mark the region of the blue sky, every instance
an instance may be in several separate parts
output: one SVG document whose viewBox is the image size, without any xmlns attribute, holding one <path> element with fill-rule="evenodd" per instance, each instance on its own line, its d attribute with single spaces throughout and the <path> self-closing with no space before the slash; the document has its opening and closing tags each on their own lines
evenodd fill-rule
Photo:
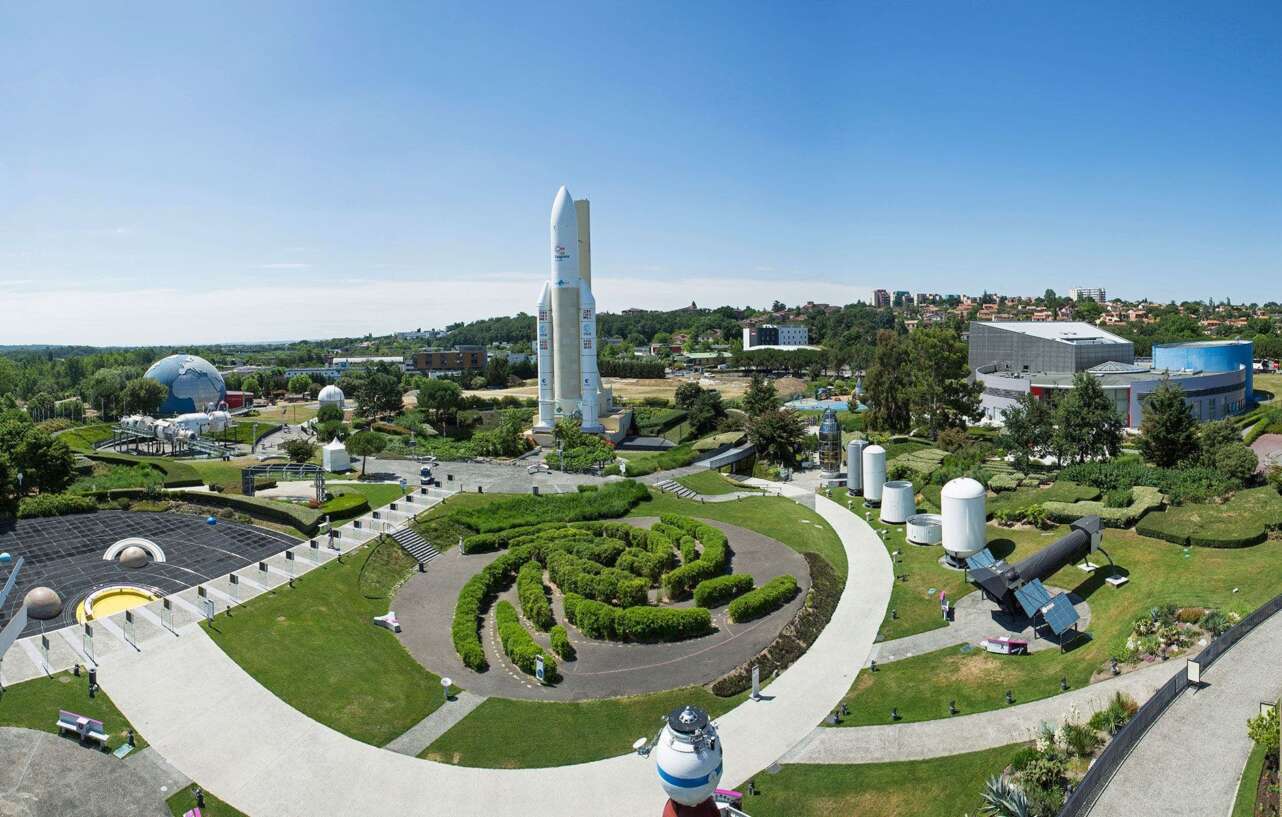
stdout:
<svg viewBox="0 0 1282 817">
<path fill-rule="evenodd" d="M 593 201 L 594 280 L 599 308 L 852 300 L 867 288 L 1032 293 L 1098 284 L 1127 297 L 1282 301 L 1282 5 L 1277 3 L 595 4 L 270 4 L 10 4 L 0 9 L 0 342 L 173 343 L 377 333 L 531 309 L 547 270 L 547 213 L 559 184 Z"/>
</svg>

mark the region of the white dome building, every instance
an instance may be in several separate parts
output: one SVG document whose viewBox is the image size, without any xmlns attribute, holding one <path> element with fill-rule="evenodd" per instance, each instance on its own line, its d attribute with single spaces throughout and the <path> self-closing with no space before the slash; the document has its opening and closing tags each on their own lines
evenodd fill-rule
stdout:
<svg viewBox="0 0 1282 817">
<path fill-rule="evenodd" d="M 322 407 L 329 406 L 334 406 L 340 409 L 344 409 L 345 396 L 342 390 L 336 385 L 330 384 L 322 388 L 318 396 L 319 405 Z"/>
<path fill-rule="evenodd" d="M 986 547 L 986 488 L 973 478 L 963 477 L 950 480 L 941 490 L 942 540 L 943 547 L 953 564 L 960 565 L 963 561 Z"/>
</svg>

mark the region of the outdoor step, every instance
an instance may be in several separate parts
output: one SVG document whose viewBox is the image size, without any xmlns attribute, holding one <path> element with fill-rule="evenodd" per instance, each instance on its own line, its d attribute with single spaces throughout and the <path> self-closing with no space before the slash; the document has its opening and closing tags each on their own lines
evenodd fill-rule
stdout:
<svg viewBox="0 0 1282 817">
<path fill-rule="evenodd" d="M 406 527 L 392 533 L 392 538 L 400 544 L 403 549 L 422 564 L 427 563 L 439 555 L 439 551 L 412 528 Z"/>
</svg>

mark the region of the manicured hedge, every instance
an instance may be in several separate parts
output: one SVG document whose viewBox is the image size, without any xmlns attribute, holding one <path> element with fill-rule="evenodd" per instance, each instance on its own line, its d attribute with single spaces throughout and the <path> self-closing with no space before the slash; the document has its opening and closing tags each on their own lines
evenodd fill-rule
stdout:
<svg viewBox="0 0 1282 817">
<path fill-rule="evenodd" d="M 728 606 L 728 614 L 731 621 L 737 623 L 760 618 L 780 608 L 790 601 L 798 592 L 798 581 L 790 574 L 775 577 L 759 588 L 737 598 Z"/>
<path fill-rule="evenodd" d="M 712 624 L 710 611 L 702 607 L 684 608 L 663 608 L 647 606 L 634 606 L 623 609 L 616 619 L 616 629 L 621 639 L 639 642 L 667 642 L 702 636 L 711 632 Z"/>
<path fill-rule="evenodd" d="M 627 477 L 636 477 L 649 475 L 659 471 L 683 467 L 693 462 L 701 454 L 690 445 L 680 445 L 663 452 L 638 457 L 627 460 Z M 610 466 L 607 472 L 617 468 L 616 464 Z"/>
<path fill-rule="evenodd" d="M 468 580 L 460 591 L 451 628 L 453 644 L 464 665 L 479 672 L 489 666 L 479 636 L 480 617 L 483 606 L 492 595 L 511 582 L 517 571 L 532 555 L 529 548 L 513 548 L 496 559 Z"/>
<path fill-rule="evenodd" d="M 696 587 L 693 594 L 695 604 L 700 607 L 711 608 L 719 606 L 753 589 L 754 585 L 754 578 L 748 574 L 732 574 L 717 577 L 700 582 Z"/>
<path fill-rule="evenodd" d="M 262 519 L 292 526 L 309 537 L 315 534 L 323 518 L 321 511 L 302 506 L 234 494 L 190 491 L 180 491 L 170 496 L 191 504 L 231 508 L 256 519 Z"/>
<path fill-rule="evenodd" d="M 642 548 L 636 547 L 631 547 L 626 549 L 616 562 L 616 567 L 644 578 L 652 582 L 660 578 L 669 561 Z"/>
<path fill-rule="evenodd" d="M 534 626 L 543 631 L 548 631 L 554 624 L 553 614 L 543 583 L 543 565 L 536 561 L 530 561 L 521 567 L 517 577 L 517 588 L 523 614 Z"/>
<path fill-rule="evenodd" d="M 556 521 L 561 522 L 615 518 L 626 515 L 634 506 L 651 497 L 646 486 L 631 480 L 625 480 L 608 484 L 593 492 L 544 496 L 519 496 L 496 501 L 483 507 L 454 511 L 452 516 L 478 533 L 490 533 L 516 527 Z"/>
<path fill-rule="evenodd" d="M 605 640 L 613 640 L 617 638 L 617 621 L 621 612 L 620 608 L 601 602 L 588 599 L 574 593 L 565 593 L 565 607 L 567 619 L 577 626 L 584 635 L 590 638 Z"/>
<path fill-rule="evenodd" d="M 1184 545 L 1218 548 L 1234 548 L 1250 546 L 1265 541 L 1270 530 L 1282 529 L 1282 497 L 1271 485 L 1237 492 L 1228 502 L 1222 505 L 1190 503 L 1158 513 L 1150 513 L 1137 524 L 1136 531 L 1142 535 Z"/>
<path fill-rule="evenodd" d="M 318 510 L 322 517 L 329 516 L 332 522 L 354 518 L 358 517 L 370 511 L 368 499 L 363 493 L 349 493 L 339 494 L 322 505 Z"/>
<path fill-rule="evenodd" d="M 564 660 L 574 660 L 576 652 L 568 637 L 568 633 L 563 625 L 558 624 L 552 627 L 550 634 L 551 646 L 553 650 L 558 656 Z"/>
<path fill-rule="evenodd" d="M 94 512 L 98 509 L 96 504 L 92 498 L 79 494 L 40 494 L 24 498 L 20 501 L 16 517 L 21 519 L 59 516 L 73 514 Z"/>
<path fill-rule="evenodd" d="M 647 599 L 648 581 L 618 568 L 606 567 L 564 551 L 551 550 L 545 554 L 549 577 L 564 593 L 576 593 L 590 599 L 627 606 L 645 603 Z"/>
<path fill-rule="evenodd" d="M 698 539 L 702 546 L 702 553 L 698 559 L 671 570 L 662 577 L 662 585 L 669 599 L 676 600 L 687 597 L 700 582 L 724 573 L 730 554 L 726 535 L 718 529 L 689 518 L 675 515 L 662 515 L 661 520 L 665 524 L 680 528 Z"/>
<path fill-rule="evenodd" d="M 1144 486 L 1137 486 L 1132 489 L 1132 501 L 1128 506 L 1120 508 L 1108 507 L 1103 501 L 1067 502 L 1046 502 L 1041 504 L 1050 520 L 1060 523 L 1067 523 L 1088 515 L 1098 515 L 1104 527 L 1119 528 L 1128 528 L 1133 526 L 1149 512 L 1162 507 L 1164 499 L 1160 491 L 1156 488 Z"/>
<path fill-rule="evenodd" d="M 124 465 L 145 464 L 155 469 L 164 475 L 164 485 L 171 488 L 200 486 L 204 483 L 198 471 L 188 463 L 175 460 L 142 457 L 106 451 L 99 451 L 85 454 L 86 458 L 95 461 Z"/>
<path fill-rule="evenodd" d="M 1186 468 L 1160 468 L 1147 465 L 1137 459 L 1122 459 L 1109 461 L 1074 464 L 1062 468 L 1060 475 L 1063 479 L 1093 486 L 1103 491 L 1140 486 L 1156 487 L 1176 504 L 1186 501 L 1203 501 L 1222 496 L 1238 486 L 1235 482 L 1214 469 L 1198 467 Z"/>
<path fill-rule="evenodd" d="M 545 683 L 550 683 L 558 679 L 557 664 L 553 656 L 542 649 L 535 641 L 519 620 L 515 609 L 508 601 L 499 601 L 495 607 L 495 622 L 500 641 L 506 655 L 524 672 L 533 676 L 536 672 L 536 658 L 543 657 Z"/>
</svg>

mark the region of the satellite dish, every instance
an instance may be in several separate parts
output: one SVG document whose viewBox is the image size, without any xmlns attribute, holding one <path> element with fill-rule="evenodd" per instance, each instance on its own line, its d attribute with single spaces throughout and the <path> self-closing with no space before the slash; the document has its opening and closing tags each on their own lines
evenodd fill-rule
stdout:
<svg viewBox="0 0 1282 817">
<path fill-rule="evenodd" d="M 632 749 L 638 752 L 648 743 L 647 738 L 643 737 L 639 737 L 632 745 Z"/>
</svg>

